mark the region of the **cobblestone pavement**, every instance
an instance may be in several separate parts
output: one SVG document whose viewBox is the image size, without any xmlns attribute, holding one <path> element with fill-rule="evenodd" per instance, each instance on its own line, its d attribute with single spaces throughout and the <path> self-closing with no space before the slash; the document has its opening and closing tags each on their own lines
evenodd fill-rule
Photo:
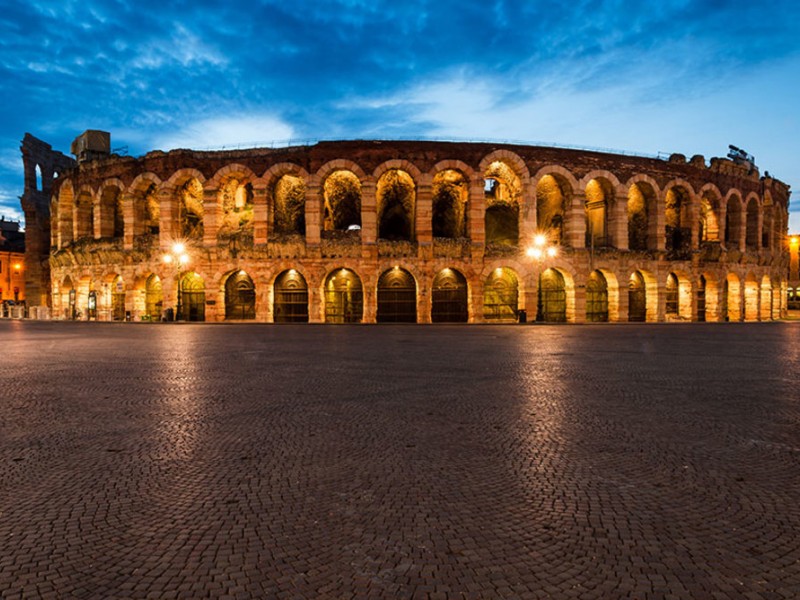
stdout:
<svg viewBox="0 0 800 600">
<path fill-rule="evenodd" d="M 534 326 L 313 326 L 58 323 L 0 321 L 0 590 L 3 598 L 398 598 L 763 599 L 800 598 L 800 323 Z"/>
</svg>

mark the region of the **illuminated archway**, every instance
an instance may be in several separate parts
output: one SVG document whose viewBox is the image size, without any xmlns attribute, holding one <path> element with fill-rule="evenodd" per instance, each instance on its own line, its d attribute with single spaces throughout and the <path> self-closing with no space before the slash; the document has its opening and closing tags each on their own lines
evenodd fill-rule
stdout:
<svg viewBox="0 0 800 600">
<path fill-rule="evenodd" d="M 113 278 L 111 285 L 111 316 L 112 320 L 121 321 L 125 319 L 126 311 L 125 305 L 126 295 L 123 278 L 118 275 Z"/>
<path fill-rule="evenodd" d="M 517 319 L 518 311 L 519 287 L 518 277 L 514 271 L 508 268 L 498 268 L 491 272 L 484 285 L 484 319 L 489 322 L 513 322 Z"/>
<path fill-rule="evenodd" d="M 513 169 L 506 163 L 498 160 L 491 163 L 484 174 L 484 191 L 486 207 L 485 216 L 485 233 L 487 245 L 515 247 L 519 244 L 519 207 L 522 193 L 520 179 Z"/>
<path fill-rule="evenodd" d="M 255 319 L 256 315 L 255 302 L 256 304 L 256 296 L 255 287 L 252 278 L 242 269 L 231 274 L 227 279 L 225 285 L 225 319 L 248 320 Z"/>
<path fill-rule="evenodd" d="M 432 190 L 432 229 L 434 237 L 455 239 L 465 237 L 467 228 L 469 188 L 467 179 L 461 172 L 451 169 L 447 169 L 437 173 L 433 179 Z"/>
<path fill-rule="evenodd" d="M 556 269 L 549 268 L 541 274 L 540 280 L 541 292 L 540 290 L 542 309 L 542 320 L 546 322 L 567 322 L 567 303 L 566 282 L 562 273 Z"/>
<path fill-rule="evenodd" d="M 324 287 L 325 307 L 325 322 L 330 323 L 360 323 L 363 316 L 363 290 L 361 281 L 356 273 L 346 268 L 342 268 L 330 273 L 326 279 Z"/>
<path fill-rule="evenodd" d="M 416 323 L 417 317 L 416 283 L 413 276 L 407 271 L 397 266 L 384 272 L 379 279 L 377 290 L 377 322 L 399 322 Z"/>
<path fill-rule="evenodd" d="M 163 295 L 161 279 L 155 274 L 150 274 L 145 281 L 145 314 L 149 316 L 150 320 L 160 320 L 163 309 Z"/>
<path fill-rule="evenodd" d="M 190 272 L 183 275 L 179 283 L 180 287 L 181 303 L 180 311 L 178 315 L 178 320 L 193 321 L 205 321 L 205 284 L 203 279 L 196 272 Z"/>
<path fill-rule="evenodd" d="M 445 268 L 434 278 L 432 288 L 431 320 L 435 323 L 446 322 L 468 322 L 468 291 L 466 279 L 459 271 L 449 268 Z"/>
<path fill-rule="evenodd" d="M 590 275 L 586 284 L 586 320 L 590 322 L 605 322 L 609 321 L 609 287 L 605 276 L 601 271 L 595 270 Z"/>
<path fill-rule="evenodd" d="M 412 240 L 414 235 L 414 227 L 416 196 L 416 188 L 414 180 L 407 172 L 399 169 L 388 169 L 379 179 L 377 183 L 377 205 L 378 237 L 390 241 Z"/>
<path fill-rule="evenodd" d="M 348 170 L 336 170 L 326 177 L 323 186 L 324 213 L 323 218 L 323 231 L 346 231 L 357 232 L 361 226 L 361 200 L 362 194 L 360 181 L 356 174 Z"/>
<path fill-rule="evenodd" d="M 304 322 L 309 322 L 308 297 L 308 289 L 306 280 L 301 273 L 294 269 L 289 269 L 279 274 L 275 281 L 274 286 L 273 320 L 277 323 Z"/>
</svg>

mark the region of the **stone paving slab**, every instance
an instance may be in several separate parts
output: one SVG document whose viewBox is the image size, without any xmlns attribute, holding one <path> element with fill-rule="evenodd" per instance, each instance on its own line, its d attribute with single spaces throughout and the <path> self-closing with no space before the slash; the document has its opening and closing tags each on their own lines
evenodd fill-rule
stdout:
<svg viewBox="0 0 800 600">
<path fill-rule="evenodd" d="M 800 597 L 800 323 L 541 326 L 308 326 L 1 322 L 0 329 L 0 593 L 3 598 L 384 598 L 775 599 Z"/>
</svg>

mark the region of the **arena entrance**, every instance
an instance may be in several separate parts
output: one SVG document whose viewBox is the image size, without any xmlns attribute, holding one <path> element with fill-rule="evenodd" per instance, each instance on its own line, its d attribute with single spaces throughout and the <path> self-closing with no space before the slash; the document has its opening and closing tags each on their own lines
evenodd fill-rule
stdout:
<svg viewBox="0 0 800 600">
<path fill-rule="evenodd" d="M 586 287 L 586 320 L 590 322 L 609 322 L 608 284 L 606 278 L 600 271 L 593 271 L 590 275 Z"/>
<path fill-rule="evenodd" d="M 151 320 L 160 320 L 163 308 L 163 300 L 162 283 L 159 277 L 152 273 L 147 279 L 145 283 L 145 312 Z"/>
<path fill-rule="evenodd" d="M 416 283 L 412 275 L 407 271 L 398 267 L 383 272 L 378 282 L 377 295 L 377 322 L 382 323 L 392 322 L 397 323 L 417 323 Z"/>
<path fill-rule="evenodd" d="M 632 322 L 646 322 L 646 289 L 644 277 L 638 270 L 631 275 L 629 282 L 629 316 L 628 320 Z"/>
<path fill-rule="evenodd" d="M 309 322 L 308 301 L 308 290 L 306 281 L 301 274 L 294 269 L 290 269 L 279 274 L 274 283 L 274 294 L 273 319 L 275 323 L 304 322 Z"/>
<path fill-rule="evenodd" d="M 432 292 L 432 300 L 431 319 L 433 323 L 454 322 L 468 322 L 468 293 L 466 280 L 462 274 L 455 270 L 446 267 L 434 278 Z"/>
<path fill-rule="evenodd" d="M 518 280 L 516 274 L 510 268 L 496 268 L 487 279 L 484 290 L 484 320 L 488 322 L 513 322 L 517 320 L 518 306 Z"/>
<path fill-rule="evenodd" d="M 697 293 L 697 320 L 700 322 L 706 322 L 706 290 L 707 284 L 705 276 L 701 275 L 699 281 Z"/>
<path fill-rule="evenodd" d="M 363 288 L 359 277 L 351 270 L 343 268 L 330 274 L 325 283 L 325 323 L 360 323 L 363 315 Z"/>
<path fill-rule="evenodd" d="M 542 320 L 546 322 L 566 322 L 566 283 L 563 275 L 558 271 L 550 267 L 540 275 L 540 286 L 542 313 Z"/>
<path fill-rule="evenodd" d="M 180 285 L 181 304 L 178 316 L 178 320 L 193 321 L 205 321 L 205 298 L 204 281 L 197 273 L 191 272 L 184 275 L 181 280 Z"/>
<path fill-rule="evenodd" d="M 111 295 L 111 304 L 112 320 L 121 321 L 125 319 L 125 297 L 124 282 L 121 276 L 117 276 L 113 281 Z"/>
<path fill-rule="evenodd" d="M 225 319 L 229 320 L 233 319 L 238 320 L 250 320 L 255 319 L 256 315 L 255 304 L 256 296 L 254 284 L 249 275 L 244 271 L 241 270 L 228 277 L 225 286 Z"/>
</svg>

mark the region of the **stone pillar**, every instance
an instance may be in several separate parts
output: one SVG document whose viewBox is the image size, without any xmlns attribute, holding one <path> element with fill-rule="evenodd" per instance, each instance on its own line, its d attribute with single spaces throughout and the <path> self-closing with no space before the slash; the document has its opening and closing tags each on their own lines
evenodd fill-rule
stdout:
<svg viewBox="0 0 800 600">
<path fill-rule="evenodd" d="M 522 190 L 519 217 L 519 247 L 524 249 L 532 245 L 534 236 L 537 231 L 537 223 L 535 189 L 528 183 L 522 186 Z"/>
<path fill-rule="evenodd" d="M 318 285 L 313 285 L 309 284 L 308 290 L 309 312 L 309 323 L 320 323 L 324 322 L 324 307 L 322 293 L 322 287 Z"/>
<path fill-rule="evenodd" d="M 629 250 L 628 237 L 627 198 L 627 196 L 619 194 L 615 196 L 609 212 L 608 225 L 611 246 L 618 249 L 625 250 Z"/>
<path fill-rule="evenodd" d="M 484 315 L 484 282 L 480 280 L 480 277 L 475 277 L 470 283 L 469 287 L 470 295 L 468 305 L 469 310 L 468 312 L 469 316 L 468 319 L 470 323 L 481 323 L 485 322 Z"/>
<path fill-rule="evenodd" d="M 469 202 L 468 206 L 469 214 L 468 218 L 469 226 L 469 236 L 471 244 L 472 261 L 481 260 L 485 252 L 485 215 L 486 207 L 484 187 L 485 184 L 482 176 L 477 176 L 469 183 Z"/>
<path fill-rule="evenodd" d="M 168 250 L 172 242 L 182 237 L 179 209 L 177 195 L 172 187 L 165 187 L 158 190 L 159 214 L 159 247 L 163 250 Z"/>
<path fill-rule="evenodd" d="M 305 200 L 305 216 L 306 230 L 305 235 L 306 243 L 309 248 L 318 248 L 321 242 L 322 200 L 322 190 L 317 177 L 312 177 L 306 185 Z"/>
<path fill-rule="evenodd" d="M 362 182 L 361 197 L 361 222 L 362 228 L 361 232 L 362 252 L 362 257 L 366 259 L 377 259 L 377 212 L 376 183 L 372 177 L 368 177 Z"/>
<path fill-rule="evenodd" d="M 620 278 L 616 273 L 618 282 L 618 293 L 617 306 L 618 308 L 616 321 L 621 322 L 628 322 L 629 302 L 629 292 L 628 279 L 624 277 Z M 610 316 L 609 320 L 615 320 Z"/>
<path fill-rule="evenodd" d="M 432 206 L 432 186 L 431 179 L 428 175 L 423 175 L 418 183 L 416 194 L 415 239 L 418 245 L 418 256 L 420 260 L 432 259 L 433 253 Z"/>
<path fill-rule="evenodd" d="M 666 250 L 666 226 L 665 201 L 663 197 L 656 202 L 656 209 L 653 215 L 648 215 L 648 221 L 649 239 L 654 233 L 655 239 L 655 250 L 662 251 Z"/>
<path fill-rule="evenodd" d="M 569 310 L 567 310 L 567 320 L 576 323 L 586 323 L 586 282 L 584 278 L 583 280 L 575 281 L 574 292 L 574 307 L 573 318 L 570 320 Z M 569 309 L 569 304 L 567 308 Z"/>
<path fill-rule="evenodd" d="M 215 247 L 217 244 L 217 237 L 222 219 L 222 208 L 218 200 L 219 189 L 204 189 L 203 194 L 204 215 L 203 220 L 204 232 L 203 245 L 207 247 Z"/>
<path fill-rule="evenodd" d="M 567 209 L 565 216 L 564 231 L 564 238 L 566 245 L 572 248 L 585 248 L 586 225 L 585 204 L 585 195 L 581 192 L 577 192 L 573 196 L 571 205 Z"/>
<path fill-rule="evenodd" d="M 718 214 L 718 239 L 723 247 L 723 248 L 728 249 L 726 244 L 727 228 L 727 205 L 721 205 Z"/>
<path fill-rule="evenodd" d="M 122 195 L 123 213 L 124 225 L 123 246 L 125 250 L 131 250 L 134 244 L 135 230 L 135 218 L 134 195 L 127 192 L 123 192 Z"/>
<path fill-rule="evenodd" d="M 431 323 L 431 277 L 426 273 L 420 273 L 419 278 L 417 282 L 418 286 L 417 305 L 417 319 L 418 323 Z"/>
<path fill-rule="evenodd" d="M 377 311 L 377 292 L 376 287 L 372 282 L 365 278 L 362 282 L 363 300 L 363 308 L 362 323 L 376 323 Z"/>
<path fill-rule="evenodd" d="M 268 192 L 265 186 L 253 186 L 253 200 L 254 204 L 253 208 L 254 228 L 254 245 L 263 245 L 267 243 L 269 236 L 268 213 Z"/>
</svg>

